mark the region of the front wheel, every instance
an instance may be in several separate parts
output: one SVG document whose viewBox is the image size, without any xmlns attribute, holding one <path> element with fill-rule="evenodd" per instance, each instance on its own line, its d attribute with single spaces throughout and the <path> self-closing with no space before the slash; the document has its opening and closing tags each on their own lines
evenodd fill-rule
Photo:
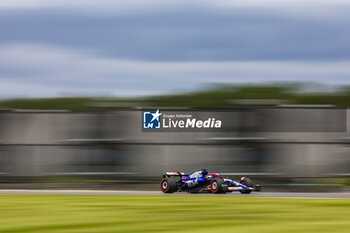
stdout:
<svg viewBox="0 0 350 233">
<path fill-rule="evenodd" d="M 250 188 L 251 188 L 255 187 L 253 185 L 253 183 L 251 179 L 246 177 L 242 177 L 240 181 L 240 183 Z M 250 194 L 252 190 L 244 189 L 243 190 L 239 190 L 241 194 Z"/>
<path fill-rule="evenodd" d="M 177 184 L 175 180 L 171 178 L 164 178 L 161 182 L 161 188 L 162 192 L 167 193 L 172 193 L 176 191 L 177 191 Z"/>
</svg>

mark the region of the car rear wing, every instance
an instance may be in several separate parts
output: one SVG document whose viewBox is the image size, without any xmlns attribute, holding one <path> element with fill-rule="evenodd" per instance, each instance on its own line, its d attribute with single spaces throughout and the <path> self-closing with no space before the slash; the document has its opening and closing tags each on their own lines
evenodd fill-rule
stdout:
<svg viewBox="0 0 350 233">
<path fill-rule="evenodd" d="M 163 177 L 178 176 L 183 176 L 186 174 L 182 172 L 165 172 L 163 175 Z"/>
</svg>

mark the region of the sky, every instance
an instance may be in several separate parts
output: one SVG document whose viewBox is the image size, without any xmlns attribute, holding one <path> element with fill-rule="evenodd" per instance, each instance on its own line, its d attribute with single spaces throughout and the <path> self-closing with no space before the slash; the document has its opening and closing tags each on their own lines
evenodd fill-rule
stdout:
<svg viewBox="0 0 350 233">
<path fill-rule="evenodd" d="M 139 96 L 191 91 L 200 89 L 214 83 L 252 83 L 290 81 L 318 82 L 330 85 L 350 85 L 350 1 L 346 0 L 153 0 L 144 1 L 140 0 L 92 0 L 0 0 L 0 98 L 33 97 L 88 96 Z"/>
</svg>

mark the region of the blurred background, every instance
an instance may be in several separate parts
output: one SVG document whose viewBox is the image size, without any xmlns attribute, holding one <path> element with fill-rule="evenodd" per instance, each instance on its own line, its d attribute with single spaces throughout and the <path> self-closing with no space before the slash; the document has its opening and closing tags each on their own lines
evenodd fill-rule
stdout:
<svg viewBox="0 0 350 233">
<path fill-rule="evenodd" d="M 19 99 L 1 101 L 0 126 L 0 171 L 2 188 L 88 188 L 111 189 L 158 189 L 159 180 L 165 171 L 182 171 L 189 173 L 203 168 L 232 177 L 249 176 L 263 183 L 267 190 L 309 190 L 320 191 L 349 189 L 350 165 L 349 148 L 350 140 L 348 129 L 349 121 L 347 104 L 350 98 L 346 91 L 316 95 L 308 93 L 294 93 L 284 86 L 254 86 L 226 87 L 219 89 L 193 93 L 128 99 L 96 98 Z M 143 107 L 178 112 L 195 111 L 205 118 L 214 113 L 225 123 L 221 131 L 168 132 L 142 132 L 142 111 Z"/>
<path fill-rule="evenodd" d="M 349 121 L 350 91 L 349 2 L 342 0 L 292 0 L 209 1 L 205 0 L 175 1 L 87 1 L 0 0 L 0 188 L 35 188 L 158 189 L 162 173 L 169 170 L 191 172 L 203 168 L 232 177 L 250 176 L 268 190 L 315 191 L 350 190 Z M 218 111 L 230 126 L 219 132 L 177 132 L 149 133 L 141 131 L 141 112 L 143 108 L 207 112 Z"/>
</svg>

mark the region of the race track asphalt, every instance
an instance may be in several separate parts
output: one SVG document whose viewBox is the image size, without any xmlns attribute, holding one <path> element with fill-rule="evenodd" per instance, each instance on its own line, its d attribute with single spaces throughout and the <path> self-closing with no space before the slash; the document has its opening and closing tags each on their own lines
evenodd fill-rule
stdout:
<svg viewBox="0 0 350 233">
<path fill-rule="evenodd" d="M 183 193 L 185 192 L 170 194 L 165 194 L 160 191 L 138 191 L 104 190 L 46 190 L 24 189 L 4 189 L 0 190 L 0 194 L 47 194 L 64 195 L 62 194 L 71 195 L 189 195 L 193 196 L 198 195 L 212 195 L 235 196 L 258 197 L 265 197 L 288 198 L 350 198 L 350 192 L 325 192 L 321 193 L 301 192 L 254 192 L 248 195 L 243 195 L 238 192 L 229 193 L 223 194 L 213 194 L 209 193 L 197 194 Z"/>
</svg>

